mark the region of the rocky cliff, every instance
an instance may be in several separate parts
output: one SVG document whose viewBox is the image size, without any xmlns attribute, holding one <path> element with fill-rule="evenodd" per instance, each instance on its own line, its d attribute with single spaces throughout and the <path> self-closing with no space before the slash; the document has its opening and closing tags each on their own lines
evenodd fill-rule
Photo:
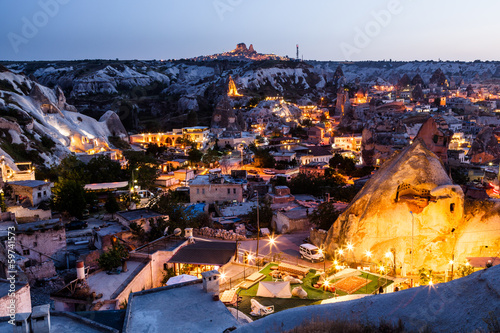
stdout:
<svg viewBox="0 0 500 333">
<path fill-rule="evenodd" d="M 444 271 L 453 257 L 457 260 L 465 260 L 465 256 L 474 254 L 459 248 L 459 239 L 463 233 L 470 229 L 469 225 L 464 223 L 464 206 L 463 193 L 460 187 L 453 184 L 437 156 L 425 147 L 424 142 L 417 138 L 414 143 L 386 162 L 356 196 L 345 212 L 340 215 L 328 233 L 325 246 L 330 254 L 334 254 L 336 249 L 351 243 L 354 247 L 353 251 L 345 254 L 349 261 L 367 261 L 365 251 L 371 251 L 373 255 L 369 262 L 376 262 L 382 261 L 391 264 L 394 258 L 386 259 L 385 254 L 390 250 L 396 257 L 396 265 L 403 273 L 409 272 L 412 265 L 415 272 L 422 267 Z M 474 234 L 469 234 L 469 238 L 475 238 Z"/>
<path fill-rule="evenodd" d="M 66 98 L 61 88 L 57 86 L 53 90 L 30 79 L 23 75 L 4 70 L 0 74 L 0 153 L 8 159 L 15 162 L 30 161 L 36 164 L 48 166 L 57 162 L 70 152 L 82 152 L 95 148 L 109 150 L 108 136 L 127 137 L 127 133 L 116 113 L 110 111 L 104 114 L 99 121 L 95 119 L 77 112 L 75 107 L 67 103 Z"/>
</svg>

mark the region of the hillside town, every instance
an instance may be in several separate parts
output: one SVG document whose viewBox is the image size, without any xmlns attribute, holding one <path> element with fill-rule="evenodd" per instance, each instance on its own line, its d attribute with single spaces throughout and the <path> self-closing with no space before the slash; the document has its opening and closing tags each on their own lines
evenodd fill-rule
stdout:
<svg viewBox="0 0 500 333">
<path fill-rule="evenodd" d="M 35 332 L 162 332 L 161 327 L 176 327 L 175 332 L 256 332 L 276 324 L 291 330 L 301 323 L 292 318 L 325 317 L 340 303 L 347 303 L 339 312 L 347 313 L 355 304 L 377 310 L 378 316 L 389 316 L 394 305 L 418 298 L 420 309 L 433 300 L 429 290 L 455 290 L 454 299 L 472 292 L 492 299 L 477 303 L 466 329 L 489 329 L 499 309 L 500 227 L 500 82 L 445 74 L 440 67 L 425 75 L 412 71 L 391 78 L 363 79 L 345 75 L 342 63 L 316 81 L 315 94 L 288 90 L 285 84 L 270 91 L 271 79 L 265 85 L 218 67 L 213 113 L 202 119 L 201 101 L 192 90 L 179 97 L 178 128 L 156 124 L 152 115 L 150 127 L 130 129 L 127 116 L 108 110 L 98 118 L 69 103 L 96 95 L 86 92 L 100 80 L 94 72 L 74 86 L 68 101 L 63 88 L 47 84 L 56 68 L 37 69 L 38 79 L 17 64 L 0 65 L 0 210 L 0 318 L 0 331 L 8 332 L 11 325 Z M 309 85 L 296 71 L 313 71 L 301 60 L 262 54 L 240 42 L 234 51 L 191 59 L 195 62 L 215 62 L 229 59 L 284 62 L 277 67 L 256 69 L 268 76 L 281 67 L 294 67 L 293 85 Z M 435 331 L 448 331 L 448 324 L 419 317 L 404 322 L 409 331 L 422 331 L 430 324 Z M 134 80 L 149 80 L 153 74 L 135 74 L 131 67 L 106 65 L 101 73 L 129 73 Z M 180 92 L 191 74 L 175 69 L 176 82 L 167 88 Z M 114 94 L 112 85 L 98 87 Z M 158 80 L 172 80 L 166 75 Z"/>
</svg>

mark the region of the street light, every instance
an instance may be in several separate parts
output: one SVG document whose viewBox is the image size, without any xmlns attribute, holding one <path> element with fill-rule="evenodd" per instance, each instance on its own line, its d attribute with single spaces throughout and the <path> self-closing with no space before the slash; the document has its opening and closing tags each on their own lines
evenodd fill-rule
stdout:
<svg viewBox="0 0 500 333">
<path fill-rule="evenodd" d="M 365 254 L 368 259 L 368 263 L 370 263 L 370 261 L 369 261 L 372 255 L 372 252 L 368 250 L 364 252 L 366 253 Z M 368 279 L 368 273 L 366 273 L 366 284 L 365 293 L 367 293 Z"/>
<path fill-rule="evenodd" d="M 412 224 L 411 241 L 411 260 L 410 267 L 411 283 L 411 287 L 413 287 L 413 274 L 412 276 L 413 268 L 413 249 L 414 231 L 414 216 L 412 211 L 410 211 L 410 213 L 412 217 Z"/>
<path fill-rule="evenodd" d="M 259 248 L 260 230 L 259 212 L 259 198 L 258 193 L 255 189 L 254 193 L 256 194 L 257 202 L 257 239 L 256 254 L 256 258 L 258 257 L 259 253 Z"/>
<path fill-rule="evenodd" d="M 319 251 L 318 252 L 323 258 L 324 267 L 325 277 L 326 275 L 326 261 L 323 255 L 323 251 L 324 252 L 322 248 L 321 248 L 317 250 Z"/>
</svg>

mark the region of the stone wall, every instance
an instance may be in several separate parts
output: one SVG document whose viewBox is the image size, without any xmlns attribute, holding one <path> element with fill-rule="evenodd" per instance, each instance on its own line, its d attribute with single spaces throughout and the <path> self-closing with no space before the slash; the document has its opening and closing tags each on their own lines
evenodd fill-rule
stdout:
<svg viewBox="0 0 500 333">
<path fill-rule="evenodd" d="M 322 229 L 317 229 L 311 228 L 310 233 L 310 237 L 309 237 L 312 244 L 316 245 L 318 248 L 322 248 L 324 243 L 325 243 L 327 235 L 327 231 Z"/>
<path fill-rule="evenodd" d="M 66 236 L 65 229 L 61 227 L 57 229 L 56 228 L 40 230 L 36 230 L 31 234 L 27 232 L 17 234 L 16 245 L 16 251 L 26 258 L 34 260 L 38 262 L 45 262 L 49 257 L 54 258 L 60 261 L 64 261 L 64 254 L 66 247 Z"/>
<path fill-rule="evenodd" d="M 49 260 L 43 262 L 33 266 L 25 267 L 25 272 L 30 282 L 31 282 L 42 279 L 53 277 L 57 275 L 53 261 L 49 259 Z"/>
<path fill-rule="evenodd" d="M 51 219 L 52 217 L 51 210 L 35 209 L 31 209 L 25 208 L 21 206 L 12 206 L 7 208 L 7 211 L 15 214 L 17 221 L 21 223 L 26 222 L 30 222 L 34 221 Z"/>
<path fill-rule="evenodd" d="M 194 236 L 201 236 L 205 237 L 221 239 L 226 240 L 234 240 L 232 241 L 241 240 L 246 240 L 246 236 L 244 235 L 238 234 L 231 230 L 219 229 L 214 229 L 207 227 L 203 227 L 205 228 L 198 229 L 194 229 L 193 232 Z"/>
</svg>

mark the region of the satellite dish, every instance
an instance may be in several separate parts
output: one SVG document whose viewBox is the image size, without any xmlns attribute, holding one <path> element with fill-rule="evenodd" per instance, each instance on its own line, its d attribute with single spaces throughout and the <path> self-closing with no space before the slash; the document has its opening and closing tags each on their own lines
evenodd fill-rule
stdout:
<svg viewBox="0 0 500 333">
<path fill-rule="evenodd" d="M 175 228 L 177 229 L 174 229 L 174 235 L 176 236 L 180 236 L 182 232 L 183 231 L 179 228 Z"/>
</svg>

